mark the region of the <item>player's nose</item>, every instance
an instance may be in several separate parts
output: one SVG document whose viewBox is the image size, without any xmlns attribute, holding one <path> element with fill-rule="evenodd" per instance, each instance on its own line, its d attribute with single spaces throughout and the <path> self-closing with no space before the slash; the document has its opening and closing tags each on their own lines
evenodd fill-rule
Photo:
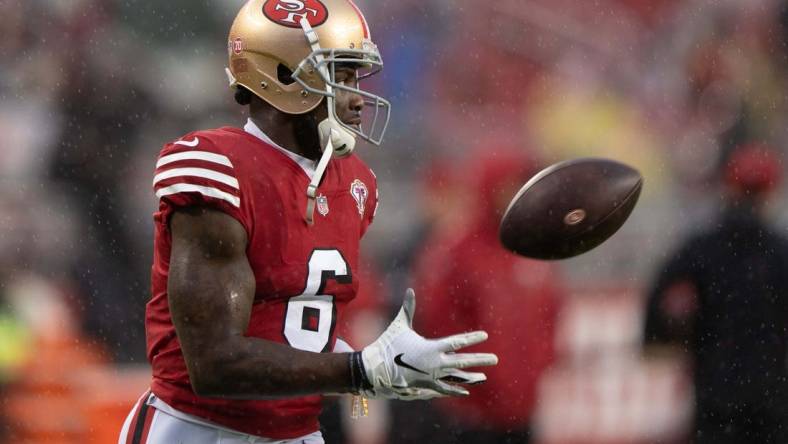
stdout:
<svg viewBox="0 0 788 444">
<path fill-rule="evenodd" d="M 362 96 L 358 94 L 351 94 L 349 102 L 349 106 L 351 111 L 355 112 L 360 113 L 364 107 L 364 100 Z"/>
</svg>

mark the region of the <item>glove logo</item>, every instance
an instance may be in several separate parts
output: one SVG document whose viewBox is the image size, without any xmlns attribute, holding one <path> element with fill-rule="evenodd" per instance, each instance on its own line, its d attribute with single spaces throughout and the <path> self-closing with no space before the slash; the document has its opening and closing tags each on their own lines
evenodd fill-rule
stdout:
<svg viewBox="0 0 788 444">
<path fill-rule="evenodd" d="M 285 26 L 295 28 L 300 28 L 300 19 L 305 17 L 312 27 L 316 27 L 324 23 L 328 17 L 328 11 L 324 4 L 319 0 L 267 0 L 263 7 L 263 11 L 266 17 L 276 23 Z"/>
<path fill-rule="evenodd" d="M 400 355 L 395 356 L 394 361 L 398 366 L 406 368 L 411 370 L 425 375 L 429 375 L 430 374 L 426 372 L 410 365 L 406 363 L 402 360 L 403 353 L 398 354 Z"/>
</svg>

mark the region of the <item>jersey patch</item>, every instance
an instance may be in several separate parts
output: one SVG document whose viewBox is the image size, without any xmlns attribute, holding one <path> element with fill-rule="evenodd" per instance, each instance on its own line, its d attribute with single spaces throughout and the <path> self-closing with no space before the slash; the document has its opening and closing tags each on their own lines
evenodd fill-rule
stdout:
<svg viewBox="0 0 788 444">
<path fill-rule="evenodd" d="M 353 181 L 350 187 L 350 192 L 356 202 L 359 213 L 362 218 L 364 214 L 366 202 L 368 198 L 368 188 L 361 180 L 357 179 Z"/>
<path fill-rule="evenodd" d="M 321 194 L 316 199 L 316 201 L 318 213 L 325 217 L 329 212 L 328 202 L 328 198 L 325 196 Z"/>
</svg>

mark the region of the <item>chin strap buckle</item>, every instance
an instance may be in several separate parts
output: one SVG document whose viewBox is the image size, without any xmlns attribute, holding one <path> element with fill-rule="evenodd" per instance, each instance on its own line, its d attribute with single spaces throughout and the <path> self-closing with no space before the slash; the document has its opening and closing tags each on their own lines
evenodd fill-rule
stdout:
<svg viewBox="0 0 788 444">
<path fill-rule="evenodd" d="M 314 211 L 316 203 L 316 195 L 317 187 L 310 183 L 307 189 L 307 207 L 306 209 L 305 220 L 309 226 L 313 225 L 314 221 Z"/>
</svg>

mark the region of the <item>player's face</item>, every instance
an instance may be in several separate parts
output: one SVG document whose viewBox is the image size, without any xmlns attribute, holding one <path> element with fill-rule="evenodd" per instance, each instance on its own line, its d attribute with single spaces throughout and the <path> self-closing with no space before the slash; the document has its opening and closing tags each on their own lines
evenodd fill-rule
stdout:
<svg viewBox="0 0 788 444">
<path fill-rule="evenodd" d="M 336 89 L 336 107 L 337 117 L 346 124 L 357 126 L 361 124 L 362 112 L 364 105 L 364 100 L 362 96 L 342 89 Z M 352 66 L 340 64 L 335 69 L 335 82 L 351 86 L 356 88 L 358 82 L 356 69 Z"/>
</svg>

